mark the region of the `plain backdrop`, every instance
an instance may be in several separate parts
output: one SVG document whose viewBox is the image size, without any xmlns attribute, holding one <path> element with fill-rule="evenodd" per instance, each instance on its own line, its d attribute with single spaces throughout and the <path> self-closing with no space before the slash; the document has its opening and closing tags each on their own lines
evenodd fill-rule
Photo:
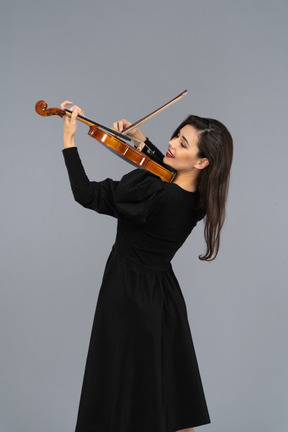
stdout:
<svg viewBox="0 0 288 432">
<path fill-rule="evenodd" d="M 82 107 L 86 116 L 109 126 L 122 117 L 134 122 L 188 88 L 187 96 L 143 125 L 142 130 L 164 153 L 171 134 L 179 123 L 189 114 L 216 118 L 225 124 L 233 135 L 235 148 L 226 218 L 218 258 L 210 263 L 201 262 L 197 256 L 204 252 L 203 223 L 199 223 L 172 263 L 186 301 L 190 324 L 212 423 L 198 429 L 204 432 L 286 432 L 288 419 L 287 276 L 287 192 L 288 8 L 287 0 L 161 0 L 83 1 L 67 0 L 0 0 L 1 84 L 1 235 L 0 362 L 0 432 L 73 432 L 75 425 L 85 364 L 93 318 L 105 263 L 115 238 L 116 220 L 85 209 L 73 200 L 62 154 L 62 120 L 58 117 L 41 118 L 34 111 L 35 102 L 42 98 L 53 108 L 67 98 Z M 88 127 L 79 123 L 76 139 L 82 161 L 90 180 L 117 179 L 133 168 L 87 135 Z"/>
</svg>

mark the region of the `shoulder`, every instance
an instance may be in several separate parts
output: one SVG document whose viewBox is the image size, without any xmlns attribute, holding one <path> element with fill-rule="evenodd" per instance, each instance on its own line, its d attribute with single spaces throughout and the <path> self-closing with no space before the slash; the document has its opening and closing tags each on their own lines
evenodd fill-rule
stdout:
<svg viewBox="0 0 288 432">
<path fill-rule="evenodd" d="M 123 176 L 119 183 L 119 188 L 127 188 L 130 190 L 135 190 L 139 193 L 143 191 L 144 195 L 154 193 L 157 191 L 163 191 L 164 189 L 163 181 L 157 176 L 144 169 L 136 169 Z"/>
<path fill-rule="evenodd" d="M 115 204 L 121 217 L 133 222 L 134 223 L 146 223 L 148 216 L 157 210 L 157 208 L 161 207 L 161 203 L 163 199 L 163 191 L 162 180 L 156 176 L 142 169 L 136 169 L 123 176 L 118 185 L 115 192 L 114 199 Z"/>
<path fill-rule="evenodd" d="M 201 208 L 201 204 L 200 195 L 198 191 L 192 192 L 186 190 L 181 188 L 181 187 L 174 183 L 164 183 L 163 187 L 164 187 L 166 197 L 166 201 L 178 211 L 180 212 L 184 212 L 199 221 L 205 216 Z"/>
</svg>

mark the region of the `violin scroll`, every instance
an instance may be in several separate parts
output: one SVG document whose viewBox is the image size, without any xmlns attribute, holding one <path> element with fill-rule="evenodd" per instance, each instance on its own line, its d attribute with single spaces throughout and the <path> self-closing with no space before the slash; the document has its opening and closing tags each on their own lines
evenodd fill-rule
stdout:
<svg viewBox="0 0 288 432">
<path fill-rule="evenodd" d="M 63 117 L 66 113 L 65 111 L 60 109 L 61 108 L 49 108 L 48 110 L 48 106 L 46 102 L 42 100 L 39 100 L 35 105 L 35 110 L 39 115 L 44 116 L 48 116 L 57 115 L 61 117 Z"/>
</svg>

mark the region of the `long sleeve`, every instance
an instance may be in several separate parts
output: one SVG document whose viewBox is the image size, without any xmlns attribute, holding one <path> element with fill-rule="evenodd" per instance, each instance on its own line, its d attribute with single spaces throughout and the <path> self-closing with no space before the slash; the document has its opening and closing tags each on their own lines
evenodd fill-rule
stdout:
<svg viewBox="0 0 288 432">
<path fill-rule="evenodd" d="M 75 200 L 84 207 L 90 209 L 94 210 L 99 213 L 107 214 L 120 219 L 125 219 L 133 223 L 145 223 L 150 213 L 155 211 L 163 198 L 163 182 L 156 176 L 143 169 L 136 169 L 127 174 L 122 177 L 121 181 L 114 181 L 109 178 L 99 182 L 89 180 L 87 176 L 78 153 L 77 147 L 73 147 L 62 150 L 69 177 L 71 187 Z"/>
<path fill-rule="evenodd" d="M 75 200 L 84 207 L 90 209 L 97 211 L 98 213 L 102 213 L 117 217 L 117 212 L 114 203 L 114 194 L 119 182 L 108 178 L 100 182 L 90 181 L 87 176 L 80 158 L 77 147 L 70 147 L 62 150 L 69 177 L 71 187 Z"/>
<path fill-rule="evenodd" d="M 148 139 L 150 138 L 146 138 L 145 142 L 145 146 L 143 150 L 141 151 L 143 151 L 151 157 L 153 158 L 154 157 L 157 162 L 163 164 L 163 162 L 164 154 Z M 152 155 L 151 153 L 152 150 Z"/>
</svg>

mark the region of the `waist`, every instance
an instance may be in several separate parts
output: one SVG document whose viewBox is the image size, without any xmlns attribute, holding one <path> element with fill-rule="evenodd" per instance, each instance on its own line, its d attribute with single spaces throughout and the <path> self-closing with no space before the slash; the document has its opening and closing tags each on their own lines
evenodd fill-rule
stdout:
<svg viewBox="0 0 288 432">
<path fill-rule="evenodd" d="M 121 258 L 147 270 L 162 271 L 166 271 L 173 268 L 170 261 L 164 262 L 161 260 L 156 260 L 154 255 L 149 256 L 147 252 L 142 254 L 134 253 L 126 247 L 121 246 L 120 244 L 116 242 L 111 249 L 116 252 Z"/>
</svg>

